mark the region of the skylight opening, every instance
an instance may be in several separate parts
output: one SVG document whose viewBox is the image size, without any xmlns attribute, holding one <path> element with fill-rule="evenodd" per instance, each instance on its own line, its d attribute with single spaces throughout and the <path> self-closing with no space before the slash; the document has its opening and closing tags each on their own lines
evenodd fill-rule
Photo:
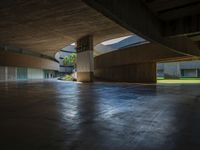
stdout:
<svg viewBox="0 0 200 150">
<path fill-rule="evenodd" d="M 101 43 L 101 44 L 105 45 L 109 45 L 117 43 L 132 36 L 132 35 L 128 36 L 127 36 L 114 39 L 109 40 Z"/>
<path fill-rule="evenodd" d="M 76 45 L 75 41 L 74 43 L 72 43 L 69 45 L 75 46 Z"/>
</svg>

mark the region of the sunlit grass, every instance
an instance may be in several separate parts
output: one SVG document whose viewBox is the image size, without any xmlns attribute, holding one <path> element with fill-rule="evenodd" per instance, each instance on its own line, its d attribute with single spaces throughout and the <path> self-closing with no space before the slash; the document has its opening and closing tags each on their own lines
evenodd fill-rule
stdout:
<svg viewBox="0 0 200 150">
<path fill-rule="evenodd" d="M 187 78 L 173 79 L 165 79 L 161 77 L 158 77 L 157 79 L 157 83 L 200 83 L 200 78 Z"/>
</svg>

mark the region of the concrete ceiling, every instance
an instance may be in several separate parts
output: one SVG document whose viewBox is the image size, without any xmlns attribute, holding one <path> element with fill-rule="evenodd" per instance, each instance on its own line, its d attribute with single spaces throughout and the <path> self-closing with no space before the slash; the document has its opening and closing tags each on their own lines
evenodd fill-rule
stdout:
<svg viewBox="0 0 200 150">
<path fill-rule="evenodd" d="M 164 21 L 168 21 L 184 17 L 189 16 L 200 14 L 200 10 L 199 12 L 200 6 L 200 0 L 143 0 L 149 9 L 158 17 L 162 20 Z"/>
<path fill-rule="evenodd" d="M 179 29 L 174 29 L 180 31 L 176 33 L 172 31 L 171 35 L 175 34 L 184 35 L 188 35 L 189 38 L 194 41 L 199 45 L 200 37 L 199 23 L 200 13 L 200 0 L 143 0 L 145 5 L 153 12 L 155 16 L 159 18 L 160 20 L 165 22 L 169 22 L 169 26 L 171 26 L 173 30 L 173 28 L 177 28 Z M 188 32 L 183 33 L 179 32 L 182 30 L 186 30 Z M 189 28 L 188 31 L 186 26 L 190 26 L 190 30 Z"/>
<path fill-rule="evenodd" d="M 99 43 L 106 40 L 132 34 L 131 32 L 125 29 L 120 26 L 93 9 L 88 6 L 80 0 L 0 0 L 0 44 L 12 45 L 13 46 L 37 52 L 46 55 L 53 57 L 58 50 L 75 41 L 82 36 L 86 34 L 93 34 L 95 44 Z"/>
<path fill-rule="evenodd" d="M 138 35 L 149 41 L 157 44 L 163 47 L 167 47 L 172 51 L 183 55 L 192 56 L 200 56 L 200 39 L 198 40 L 200 33 L 200 26 L 199 22 L 200 14 L 200 0 L 118 0 L 120 1 L 112 0 L 84 0 L 87 4 L 99 11 L 111 19 L 114 20 L 122 26 L 128 29 Z"/>
</svg>

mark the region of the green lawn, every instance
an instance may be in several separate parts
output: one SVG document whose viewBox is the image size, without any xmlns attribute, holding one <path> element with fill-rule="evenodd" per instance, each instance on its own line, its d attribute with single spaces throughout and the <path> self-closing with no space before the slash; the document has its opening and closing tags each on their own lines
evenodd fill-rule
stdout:
<svg viewBox="0 0 200 150">
<path fill-rule="evenodd" d="M 157 83 L 200 83 L 200 78 L 187 78 L 173 79 L 166 79 L 159 77 L 157 79 Z"/>
</svg>

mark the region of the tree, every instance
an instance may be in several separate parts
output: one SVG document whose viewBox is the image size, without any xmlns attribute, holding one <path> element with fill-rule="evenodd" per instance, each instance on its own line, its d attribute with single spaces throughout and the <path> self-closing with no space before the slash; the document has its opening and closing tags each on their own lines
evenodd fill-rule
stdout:
<svg viewBox="0 0 200 150">
<path fill-rule="evenodd" d="M 64 57 L 63 64 L 66 65 L 75 65 L 76 63 L 76 59 L 77 55 L 74 53 L 73 53 L 69 55 Z"/>
</svg>

